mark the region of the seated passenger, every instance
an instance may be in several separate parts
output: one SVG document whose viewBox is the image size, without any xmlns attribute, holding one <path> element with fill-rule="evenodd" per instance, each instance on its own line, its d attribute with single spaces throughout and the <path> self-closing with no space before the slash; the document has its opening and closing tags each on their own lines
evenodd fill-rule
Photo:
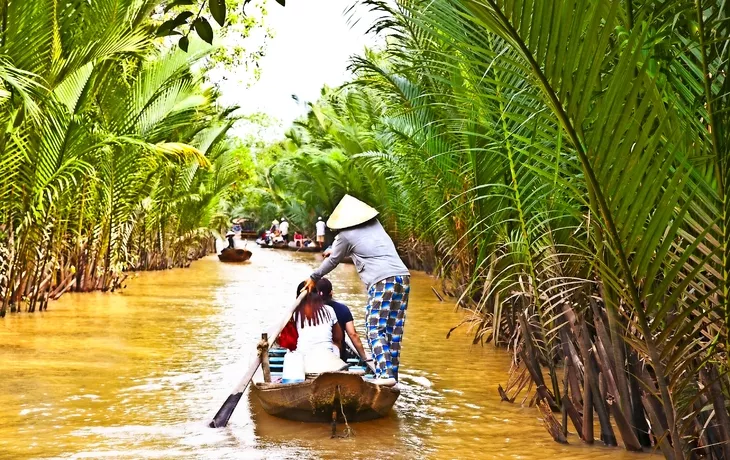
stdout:
<svg viewBox="0 0 730 460">
<path fill-rule="evenodd" d="M 337 344 L 342 343 L 343 337 L 342 329 L 338 323 L 336 314 L 332 307 L 325 305 L 318 292 L 311 292 L 294 311 L 293 319 L 298 333 L 296 353 L 303 354 L 305 372 L 309 374 L 340 370 L 346 368 L 347 364 L 339 358 L 340 352 Z M 299 292 L 304 287 L 302 283 L 296 292 Z"/>
<path fill-rule="evenodd" d="M 295 232 L 294 235 L 294 239 L 295 247 L 302 247 L 303 245 L 304 238 L 302 234 L 298 232 Z"/>
<path fill-rule="evenodd" d="M 321 278 L 316 285 L 316 289 L 326 305 L 330 306 L 334 311 L 341 329 L 346 332 L 353 344 L 360 358 L 364 361 L 368 362 L 373 360 L 368 358 L 358 334 L 354 326 L 354 320 L 351 311 L 346 305 L 333 300 L 332 295 L 332 283 L 326 278 Z M 346 360 L 348 356 L 346 347 L 342 346 L 340 352 L 340 358 Z"/>
</svg>

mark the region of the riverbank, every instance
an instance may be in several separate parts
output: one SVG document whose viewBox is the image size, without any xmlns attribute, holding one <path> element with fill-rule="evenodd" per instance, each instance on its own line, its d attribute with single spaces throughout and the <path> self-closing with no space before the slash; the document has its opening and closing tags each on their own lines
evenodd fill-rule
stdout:
<svg viewBox="0 0 730 460">
<path fill-rule="evenodd" d="M 554 443 L 543 427 L 536 409 L 501 403 L 495 387 L 506 378 L 510 360 L 509 353 L 489 347 L 471 346 L 471 335 L 464 329 L 445 339 L 447 331 L 462 318 L 449 302 L 439 303 L 429 288 L 436 280 L 418 272 L 413 276 L 413 293 L 404 340 L 403 369 L 403 393 L 392 415 L 386 419 L 354 425 L 355 438 L 329 440 L 329 427 L 284 421 L 265 415 L 245 398 L 225 430 L 213 430 L 204 426 L 245 369 L 260 332 L 267 328 L 276 312 L 291 302 L 295 287 L 318 262 L 314 255 L 254 250 L 251 263 L 242 265 L 221 264 L 212 256 L 193 263 L 190 268 L 138 274 L 122 292 L 67 294 L 47 311 L 31 315 L 10 315 L 0 322 L 0 340 L 5 346 L 0 358 L 0 458 L 242 458 L 340 458 L 345 450 L 353 459 L 387 455 L 394 458 L 474 458 L 649 459 L 646 455 L 629 454 L 622 450 L 585 446 L 573 435 L 569 447 Z M 362 321 L 364 290 L 352 266 L 341 266 L 332 274 L 336 297 L 351 305 L 358 324 Z"/>
</svg>

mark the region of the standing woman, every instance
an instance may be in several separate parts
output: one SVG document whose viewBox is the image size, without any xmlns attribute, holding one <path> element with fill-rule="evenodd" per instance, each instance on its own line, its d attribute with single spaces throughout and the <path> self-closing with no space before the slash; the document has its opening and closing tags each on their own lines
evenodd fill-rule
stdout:
<svg viewBox="0 0 730 460">
<path fill-rule="evenodd" d="M 410 288 L 410 273 L 401 260 L 392 241 L 376 217 L 379 211 L 349 195 L 345 195 L 335 209 L 327 222 L 327 226 L 339 232 L 334 241 L 330 255 L 310 276 L 306 283 L 306 288 L 310 291 L 315 290 L 316 282 L 332 270 L 347 256 L 351 256 L 360 278 L 367 285 L 368 299 L 366 310 L 366 333 L 373 355 L 375 363 L 376 378 L 397 380 L 402 337 Z"/>
</svg>

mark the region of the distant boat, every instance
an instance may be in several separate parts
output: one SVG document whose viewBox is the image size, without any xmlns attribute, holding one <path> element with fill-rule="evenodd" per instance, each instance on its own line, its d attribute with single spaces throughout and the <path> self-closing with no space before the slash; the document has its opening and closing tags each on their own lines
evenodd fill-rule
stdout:
<svg viewBox="0 0 730 460">
<path fill-rule="evenodd" d="M 311 253 L 322 252 L 322 248 L 318 246 L 301 246 L 297 247 L 295 242 L 290 242 L 286 247 L 280 248 L 287 250 L 297 252 L 309 252 Z"/>
<path fill-rule="evenodd" d="M 244 262 L 249 260 L 252 254 L 250 251 L 243 249 L 238 249 L 224 248 L 218 256 L 219 260 L 222 262 Z"/>
<path fill-rule="evenodd" d="M 318 246 L 299 247 L 295 246 L 293 241 L 289 243 L 283 242 L 275 243 L 271 244 L 267 244 L 263 239 L 260 238 L 255 241 L 261 248 L 270 249 L 277 249 L 295 252 L 302 252 L 313 253 L 322 252 L 322 248 Z"/>
<path fill-rule="evenodd" d="M 239 217 L 231 220 L 233 227 L 234 232 L 238 232 L 241 239 L 253 239 L 257 238 L 258 234 L 256 227 L 255 221 L 251 218 L 247 217 Z"/>
<path fill-rule="evenodd" d="M 286 243 L 284 242 L 268 244 L 262 239 L 260 238 L 255 241 L 258 246 L 265 249 L 284 249 L 286 245 Z"/>
</svg>

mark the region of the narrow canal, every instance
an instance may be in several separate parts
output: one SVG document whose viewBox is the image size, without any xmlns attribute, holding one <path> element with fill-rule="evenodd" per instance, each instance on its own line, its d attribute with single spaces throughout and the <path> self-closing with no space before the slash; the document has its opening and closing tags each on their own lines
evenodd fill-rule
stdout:
<svg viewBox="0 0 730 460">
<path fill-rule="evenodd" d="M 142 274 L 128 282 L 127 290 L 112 294 L 69 294 L 42 313 L 11 315 L 0 321 L 0 458 L 226 459 L 243 458 L 381 458 L 436 459 L 505 458 L 542 459 L 651 458 L 614 449 L 583 446 L 575 435 L 567 447 L 552 442 L 534 409 L 500 402 L 496 386 L 506 381 L 509 359 L 507 352 L 473 345 L 465 330 L 445 338 L 447 331 L 461 319 L 451 303 L 437 301 L 430 289 L 435 280 L 421 273 L 414 276 L 404 340 L 401 376 L 403 391 L 393 413 L 386 419 L 352 425 L 356 436 L 346 439 L 329 439 L 329 426 L 285 421 L 266 415 L 245 396 L 227 428 L 215 430 L 205 426 L 247 367 L 258 338 L 294 299 L 295 287 L 319 263 L 314 255 L 255 249 L 251 262 L 242 266 L 219 263 L 214 257 L 195 262 L 190 268 Z M 362 322 L 364 290 L 352 266 L 344 265 L 331 274 L 336 298 L 350 305 L 358 323 Z"/>
</svg>

